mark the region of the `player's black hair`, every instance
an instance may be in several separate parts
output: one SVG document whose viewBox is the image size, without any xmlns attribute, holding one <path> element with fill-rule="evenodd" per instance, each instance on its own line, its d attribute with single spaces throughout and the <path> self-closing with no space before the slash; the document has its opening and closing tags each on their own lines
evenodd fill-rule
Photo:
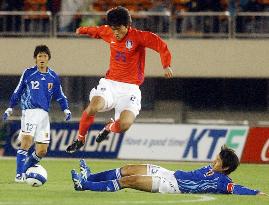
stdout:
<svg viewBox="0 0 269 205">
<path fill-rule="evenodd" d="M 120 6 L 113 8 L 109 10 L 108 9 L 107 16 L 107 24 L 110 26 L 120 26 L 122 25 L 128 27 L 131 23 L 131 17 L 129 12 L 127 8 Z"/>
<path fill-rule="evenodd" d="M 36 58 L 39 53 L 46 53 L 48 56 L 50 61 L 51 57 L 51 53 L 49 49 L 46 45 L 39 45 L 37 46 L 36 47 L 34 52 L 34 56 L 32 57 Z"/>
<path fill-rule="evenodd" d="M 220 157 L 222 161 L 222 168 L 229 168 L 223 172 L 226 173 L 224 174 L 228 175 L 232 172 L 235 171 L 239 164 L 239 160 L 234 150 L 229 148 L 225 145 L 223 145 L 219 154 Z"/>
</svg>

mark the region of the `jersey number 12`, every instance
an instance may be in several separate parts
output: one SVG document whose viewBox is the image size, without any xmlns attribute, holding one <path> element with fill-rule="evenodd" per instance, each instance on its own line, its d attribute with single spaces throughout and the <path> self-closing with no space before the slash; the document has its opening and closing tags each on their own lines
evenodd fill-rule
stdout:
<svg viewBox="0 0 269 205">
<path fill-rule="evenodd" d="M 39 82 L 37 81 L 31 81 L 32 89 L 39 89 Z"/>
</svg>

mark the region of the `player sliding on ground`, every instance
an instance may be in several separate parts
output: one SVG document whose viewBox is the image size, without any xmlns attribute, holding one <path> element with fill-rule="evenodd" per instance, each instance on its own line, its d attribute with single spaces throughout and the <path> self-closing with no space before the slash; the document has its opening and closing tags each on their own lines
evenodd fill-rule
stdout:
<svg viewBox="0 0 269 205">
<path fill-rule="evenodd" d="M 98 173 L 91 173 L 84 160 L 80 160 L 80 168 L 81 172 L 80 174 L 73 170 L 71 172 L 75 190 L 80 191 L 84 191 L 84 190 L 113 192 L 121 189 L 128 188 L 149 192 L 170 193 L 210 193 L 227 194 L 250 195 L 266 195 L 265 193 L 255 190 L 233 183 L 231 179 L 227 176 L 239 166 L 239 159 L 233 150 L 223 146 L 220 152 L 212 164 L 193 171 L 183 171 L 179 170 L 175 171 L 171 171 L 161 167 L 151 164 L 131 165 L 127 165 L 120 168 L 110 170 Z"/>
<path fill-rule="evenodd" d="M 128 10 L 123 7 L 117 7 L 108 11 L 107 16 L 107 24 L 99 27 L 81 27 L 76 30 L 76 34 L 84 34 L 94 38 L 100 38 L 110 44 L 110 64 L 107 72 L 105 78 L 100 79 L 99 84 L 96 89 L 92 89 L 90 93 L 90 102 L 88 106 L 84 111 L 80 120 L 79 127 L 79 133 L 77 138 L 71 145 L 67 147 L 67 152 L 74 152 L 81 148 L 85 143 L 85 137 L 91 125 L 93 124 L 96 113 L 115 109 L 115 121 L 111 120 L 99 134 L 96 138 L 97 143 L 105 140 L 110 132 L 118 133 L 127 131 L 133 123 L 141 108 L 141 93 L 139 86 L 144 82 L 145 53 L 145 49 L 149 48 L 159 52 L 164 72 L 164 76 L 168 78 L 172 78 L 172 71 L 170 67 L 171 59 L 171 55 L 166 43 L 159 37 L 151 32 L 141 31 L 130 27 L 131 21 L 131 17 Z"/>
</svg>

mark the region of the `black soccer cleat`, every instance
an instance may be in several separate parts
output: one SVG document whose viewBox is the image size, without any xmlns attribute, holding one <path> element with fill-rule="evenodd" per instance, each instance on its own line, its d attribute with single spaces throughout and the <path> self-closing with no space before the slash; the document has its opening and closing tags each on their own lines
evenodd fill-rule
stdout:
<svg viewBox="0 0 269 205">
<path fill-rule="evenodd" d="M 78 139 L 76 140 L 74 140 L 72 144 L 67 147 L 66 152 L 71 153 L 73 153 L 80 149 L 84 144 L 84 142 L 83 141 L 79 141 Z"/>
<path fill-rule="evenodd" d="M 108 139 L 108 134 L 112 131 L 107 130 L 106 127 L 108 126 L 105 126 L 99 133 L 97 137 L 96 138 L 96 142 L 99 143 L 107 139 Z"/>
</svg>

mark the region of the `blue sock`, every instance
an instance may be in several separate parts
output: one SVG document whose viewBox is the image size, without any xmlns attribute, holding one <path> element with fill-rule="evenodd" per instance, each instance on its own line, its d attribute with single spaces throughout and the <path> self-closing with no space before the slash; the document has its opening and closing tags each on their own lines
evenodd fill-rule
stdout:
<svg viewBox="0 0 269 205">
<path fill-rule="evenodd" d="M 23 169 L 25 162 L 26 159 L 28 154 L 28 151 L 22 149 L 18 149 L 17 151 L 16 160 L 16 174 L 21 174 L 23 173 Z"/>
<path fill-rule="evenodd" d="M 27 172 L 26 171 L 28 168 L 33 166 L 39 162 L 42 158 L 37 156 L 36 153 L 37 152 L 33 152 L 31 155 L 26 158 L 25 163 L 23 168 L 23 172 Z"/>
<path fill-rule="evenodd" d="M 29 148 L 28 152 L 28 156 L 30 156 L 35 150 L 35 144 L 34 144 Z"/>
<path fill-rule="evenodd" d="M 93 174 L 91 172 L 91 175 L 86 179 L 93 182 L 107 181 L 109 180 L 120 179 L 121 177 L 120 168 L 116 168 L 118 169 L 114 169 L 106 171 Z"/>
<path fill-rule="evenodd" d="M 121 188 L 118 180 L 110 180 L 108 181 L 95 182 L 91 181 L 86 181 L 82 183 L 82 186 L 84 190 L 98 191 L 101 192 L 107 191 L 108 192 L 114 192 L 120 190 Z"/>
</svg>

